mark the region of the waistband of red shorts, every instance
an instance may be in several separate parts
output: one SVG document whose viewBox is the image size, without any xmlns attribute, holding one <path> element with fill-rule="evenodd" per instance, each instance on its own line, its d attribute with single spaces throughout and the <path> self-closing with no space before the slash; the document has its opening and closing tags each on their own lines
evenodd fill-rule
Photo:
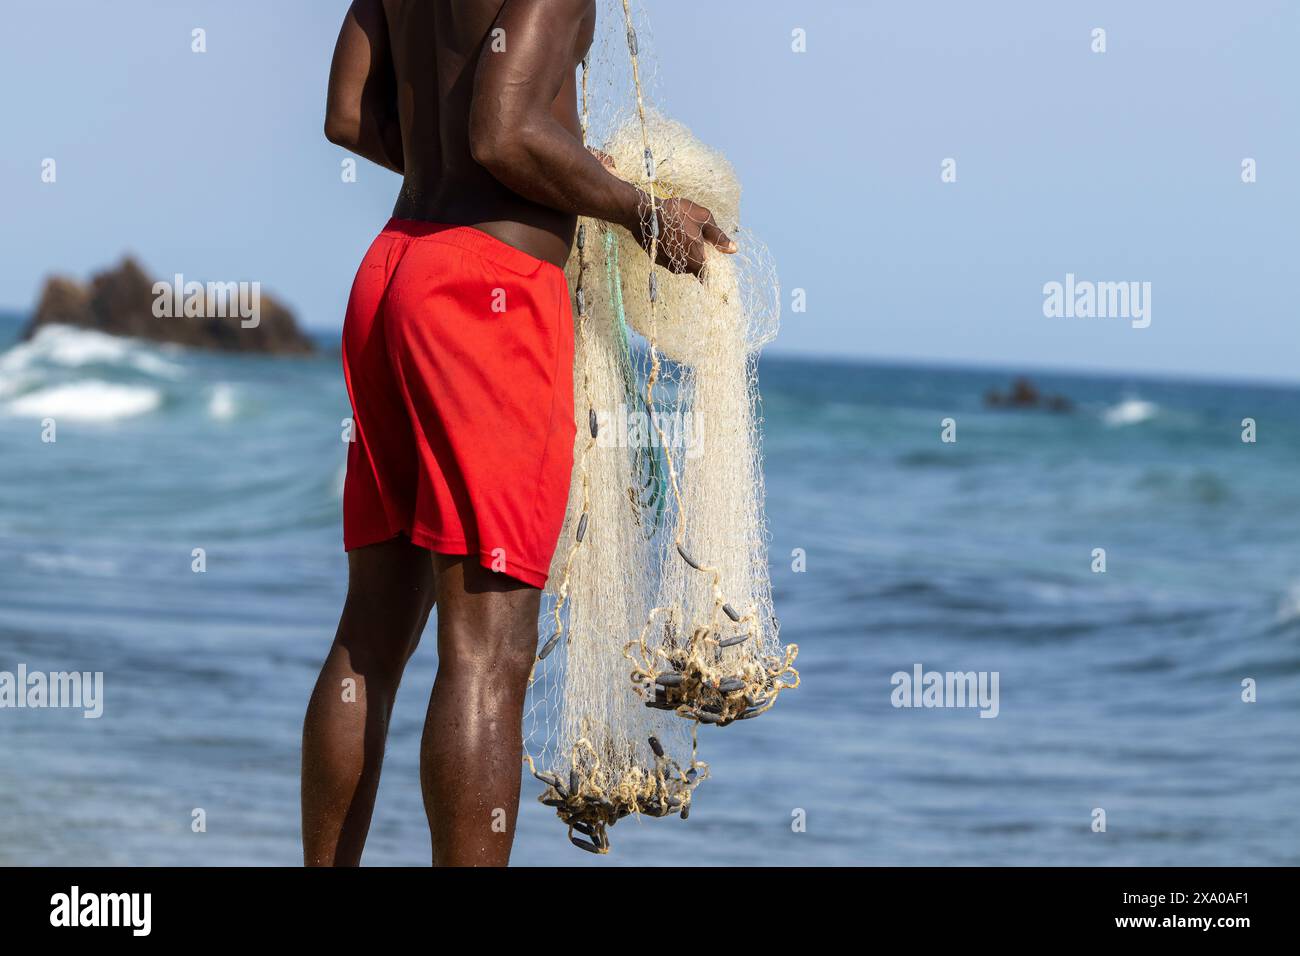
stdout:
<svg viewBox="0 0 1300 956">
<path fill-rule="evenodd" d="M 475 227 L 396 218 L 391 218 L 380 234 L 418 239 L 430 239 L 470 251 L 507 268 L 524 274 L 533 273 L 539 266 L 564 274 L 555 264 L 538 258 L 503 241 Z"/>
</svg>

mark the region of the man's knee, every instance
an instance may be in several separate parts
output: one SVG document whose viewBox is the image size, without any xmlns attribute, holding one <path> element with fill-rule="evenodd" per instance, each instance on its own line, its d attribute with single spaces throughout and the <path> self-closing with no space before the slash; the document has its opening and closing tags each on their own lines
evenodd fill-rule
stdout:
<svg viewBox="0 0 1300 956">
<path fill-rule="evenodd" d="M 473 602 L 468 606 L 439 608 L 439 650 L 467 661 L 475 660 L 504 665 L 530 662 L 537 644 L 537 615 L 535 610 L 513 606 L 507 601 L 495 596 Z"/>
<path fill-rule="evenodd" d="M 434 600 L 432 572 L 424 579 L 407 574 L 397 574 L 387 578 L 367 571 L 351 577 L 337 641 L 348 650 L 354 668 L 359 671 L 374 670 L 386 676 L 398 676 L 417 645 Z"/>
<path fill-rule="evenodd" d="M 464 586 L 456 587 L 448 580 L 440 589 L 438 642 L 440 663 L 465 676 L 513 683 L 526 678 L 531 669 L 537 645 L 537 622 L 540 596 L 536 589 L 503 582 L 491 572 L 465 569 Z"/>
</svg>

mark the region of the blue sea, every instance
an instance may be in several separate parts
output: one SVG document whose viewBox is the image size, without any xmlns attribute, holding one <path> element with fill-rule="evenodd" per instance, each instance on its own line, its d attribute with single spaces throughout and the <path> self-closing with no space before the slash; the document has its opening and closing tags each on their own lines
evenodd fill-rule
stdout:
<svg viewBox="0 0 1300 956">
<path fill-rule="evenodd" d="M 1300 389 L 1029 372 L 1039 387 L 1074 402 L 1071 414 L 985 409 L 983 395 L 1023 372 L 821 361 L 770 356 L 761 363 L 772 570 L 783 637 L 799 643 L 803 684 L 759 720 L 700 731 L 713 776 L 698 790 L 690 819 L 624 820 L 611 831 L 613 854 L 599 859 L 575 850 L 527 780 L 514 862 L 526 865 L 1213 865 L 1300 864 Z M 73 710 L 0 710 L 0 864 L 299 864 L 298 752 L 304 707 L 337 621 L 346 582 L 339 523 L 348 408 L 333 335 L 322 336 L 319 358 L 289 359 L 193 353 L 58 328 L 21 345 L 16 317 L 0 323 L 0 670 L 103 671 L 104 716 L 92 720 Z M 366 864 L 424 865 L 429 844 L 416 776 L 418 739 L 437 661 L 431 634 L 412 660 L 397 706 Z M 975 708 L 895 708 L 891 675 L 923 670 L 997 673 L 998 716 L 983 719 Z M 1256 421 L 1257 442 L 1241 441 L 1244 418 Z M 56 421 L 55 441 L 42 441 L 45 417 Z M 207 832 L 192 832 L 195 809 L 204 811 Z M 945 418 L 955 423 L 955 442 L 942 441 Z M 200 547 L 207 571 L 191 570 Z"/>
</svg>

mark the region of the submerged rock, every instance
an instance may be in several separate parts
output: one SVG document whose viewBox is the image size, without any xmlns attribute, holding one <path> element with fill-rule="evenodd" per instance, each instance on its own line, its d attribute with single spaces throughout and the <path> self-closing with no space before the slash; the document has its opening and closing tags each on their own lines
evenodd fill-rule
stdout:
<svg viewBox="0 0 1300 956">
<path fill-rule="evenodd" d="M 21 335 L 28 340 L 45 324 L 65 324 L 125 337 L 131 337 L 197 348 L 236 352 L 306 355 L 317 351 L 312 341 L 301 331 L 291 310 L 260 289 L 260 283 L 186 283 L 180 288 L 174 287 L 174 276 L 155 283 L 135 260 L 127 256 L 117 267 L 97 273 L 85 284 L 58 275 L 47 279 L 35 312 Z"/>
<path fill-rule="evenodd" d="M 1022 409 L 1043 409 L 1054 412 L 1071 412 L 1074 406 L 1069 399 L 1060 395 L 1043 395 L 1033 383 L 1025 378 L 1017 378 L 1007 393 L 991 390 L 985 396 L 986 407 L 995 408 Z"/>
</svg>

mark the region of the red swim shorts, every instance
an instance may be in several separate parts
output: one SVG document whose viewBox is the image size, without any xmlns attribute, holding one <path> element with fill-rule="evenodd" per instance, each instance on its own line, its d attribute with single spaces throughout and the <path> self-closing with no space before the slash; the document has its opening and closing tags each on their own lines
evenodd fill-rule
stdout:
<svg viewBox="0 0 1300 956">
<path fill-rule="evenodd" d="M 350 550 L 405 534 L 418 546 L 446 554 L 478 554 L 483 566 L 543 588 L 565 514 L 573 462 L 573 322 L 564 272 L 475 228 L 391 219 L 368 250 L 352 286 L 343 332 L 343 366 L 354 417 L 344 493 L 344 548 Z"/>
</svg>

